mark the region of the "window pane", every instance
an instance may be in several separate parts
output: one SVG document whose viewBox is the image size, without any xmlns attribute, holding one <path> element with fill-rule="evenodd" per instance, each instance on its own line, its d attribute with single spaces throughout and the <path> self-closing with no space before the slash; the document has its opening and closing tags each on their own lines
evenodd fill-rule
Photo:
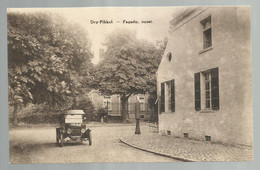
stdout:
<svg viewBox="0 0 260 170">
<path fill-rule="evenodd" d="M 205 83 L 204 90 L 205 94 L 204 92 L 205 97 L 204 99 L 205 103 L 205 107 L 206 109 L 210 109 L 211 107 L 212 100 L 211 97 L 212 93 L 211 90 L 212 92 L 211 87 L 212 89 L 211 85 L 212 81 L 211 83 L 211 72 L 208 71 L 204 73 L 204 79 L 205 77 L 204 85 Z"/>
<path fill-rule="evenodd" d="M 210 22 L 206 22 L 204 26 L 204 29 L 210 28 L 211 27 L 211 23 Z"/>
<path fill-rule="evenodd" d="M 204 19 L 201 23 L 203 27 L 203 29 L 206 29 L 211 27 L 211 17 L 209 16 L 208 18 Z"/>
<path fill-rule="evenodd" d="M 209 73 L 205 73 L 205 80 L 209 80 Z"/>
<path fill-rule="evenodd" d="M 210 108 L 210 100 L 206 100 L 206 108 Z"/>
<path fill-rule="evenodd" d="M 210 99 L 210 91 L 206 91 L 206 99 Z"/>
<path fill-rule="evenodd" d="M 211 28 L 203 32 L 204 36 L 204 48 L 207 48 L 212 46 L 212 40 L 211 36 L 212 38 Z"/>
<path fill-rule="evenodd" d="M 208 90 L 210 89 L 210 84 L 211 83 L 207 82 L 205 84 L 205 89 Z"/>
</svg>

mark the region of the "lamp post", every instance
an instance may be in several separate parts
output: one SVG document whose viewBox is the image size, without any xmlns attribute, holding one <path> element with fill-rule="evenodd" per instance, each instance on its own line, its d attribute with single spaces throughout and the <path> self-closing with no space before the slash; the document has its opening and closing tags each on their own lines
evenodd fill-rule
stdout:
<svg viewBox="0 0 260 170">
<path fill-rule="evenodd" d="M 138 100 L 135 104 L 135 111 L 136 125 L 135 134 L 141 134 L 140 127 L 140 103 Z"/>
</svg>

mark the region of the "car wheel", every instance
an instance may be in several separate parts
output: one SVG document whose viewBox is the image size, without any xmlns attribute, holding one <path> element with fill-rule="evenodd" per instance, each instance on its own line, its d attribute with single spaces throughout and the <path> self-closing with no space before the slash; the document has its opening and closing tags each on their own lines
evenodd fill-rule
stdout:
<svg viewBox="0 0 260 170">
<path fill-rule="evenodd" d="M 60 146 L 63 147 L 64 146 L 63 135 L 64 134 L 60 134 Z"/>
<path fill-rule="evenodd" d="M 89 145 L 92 145 L 92 138 L 91 131 L 89 131 L 89 135 L 88 139 L 89 141 Z"/>
</svg>

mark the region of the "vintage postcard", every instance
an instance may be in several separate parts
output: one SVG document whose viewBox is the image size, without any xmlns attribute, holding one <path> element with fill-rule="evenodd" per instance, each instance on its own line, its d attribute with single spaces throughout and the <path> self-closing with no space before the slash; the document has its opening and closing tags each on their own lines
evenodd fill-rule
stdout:
<svg viewBox="0 0 260 170">
<path fill-rule="evenodd" d="M 252 79 L 251 66 L 251 27 L 250 6 L 202 6 L 184 7 L 97 7 L 75 8 L 7 8 L 8 54 L 9 149 L 9 159 L 11 164 L 72 163 L 133 162 L 161 162 L 250 161 L 254 161 L 253 146 Z"/>
</svg>

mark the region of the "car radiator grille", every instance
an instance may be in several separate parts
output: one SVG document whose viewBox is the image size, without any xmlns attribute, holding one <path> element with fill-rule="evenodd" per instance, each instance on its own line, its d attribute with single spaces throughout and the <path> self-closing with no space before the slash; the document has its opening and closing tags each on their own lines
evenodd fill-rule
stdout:
<svg viewBox="0 0 260 170">
<path fill-rule="evenodd" d="M 72 131 L 71 135 L 74 136 L 80 136 L 81 134 L 81 129 L 72 129 Z"/>
</svg>

